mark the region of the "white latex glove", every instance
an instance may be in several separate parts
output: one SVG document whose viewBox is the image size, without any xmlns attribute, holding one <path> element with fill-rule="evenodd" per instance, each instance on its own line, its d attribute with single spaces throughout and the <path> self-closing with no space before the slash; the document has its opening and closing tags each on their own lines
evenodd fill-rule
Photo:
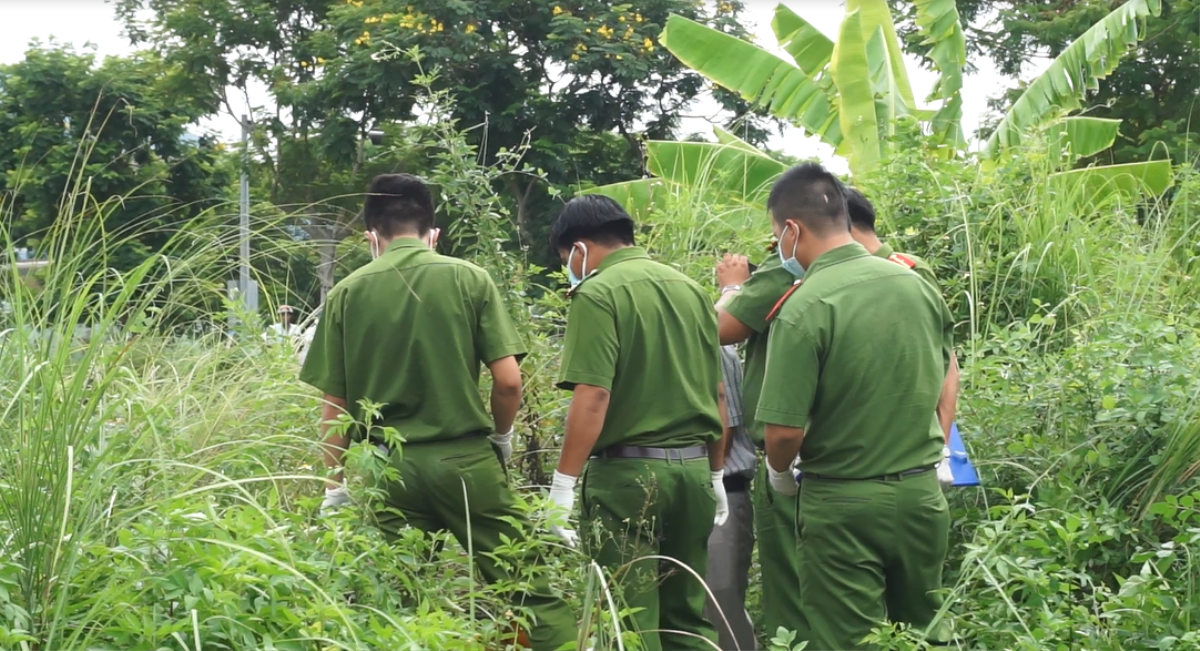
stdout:
<svg viewBox="0 0 1200 651">
<path fill-rule="evenodd" d="M 346 487 L 344 485 L 334 488 L 325 488 L 325 497 L 320 508 L 320 514 L 326 515 L 350 502 L 350 496 Z"/>
<path fill-rule="evenodd" d="M 714 493 L 716 497 L 716 509 L 714 521 L 714 527 L 721 527 L 727 520 L 730 513 L 730 509 L 727 495 L 723 480 L 724 474 L 724 470 L 719 471 L 711 471 L 711 480 Z"/>
<path fill-rule="evenodd" d="M 954 481 L 953 474 L 950 467 L 950 451 L 947 445 L 943 447 L 942 461 L 937 466 L 936 470 L 938 479 L 943 488 L 952 486 Z"/>
<path fill-rule="evenodd" d="M 578 478 L 565 475 L 555 470 L 553 477 L 549 498 L 549 513 L 551 520 L 551 532 L 563 539 L 566 545 L 573 549 L 577 547 L 578 535 L 573 529 L 567 528 L 567 521 L 572 513 L 575 499 L 574 490 Z"/>
<path fill-rule="evenodd" d="M 503 460 L 506 464 L 510 461 L 514 451 L 512 442 L 513 431 L 511 428 L 507 434 L 493 434 L 488 436 L 489 441 L 498 447 L 501 452 Z"/>
<path fill-rule="evenodd" d="M 769 480 L 772 487 L 775 491 L 784 496 L 793 496 L 798 493 L 799 488 L 794 471 L 794 466 L 789 465 L 789 467 L 783 471 L 777 471 L 768 464 Z"/>
</svg>

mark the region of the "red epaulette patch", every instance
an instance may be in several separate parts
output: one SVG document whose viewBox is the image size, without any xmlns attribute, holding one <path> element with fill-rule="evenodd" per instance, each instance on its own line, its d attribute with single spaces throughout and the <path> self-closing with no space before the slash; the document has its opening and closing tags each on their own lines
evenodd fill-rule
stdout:
<svg viewBox="0 0 1200 651">
<path fill-rule="evenodd" d="M 911 269 L 916 267 L 916 261 L 900 253 L 895 253 L 887 258 L 890 261 L 906 266 Z"/>
<path fill-rule="evenodd" d="M 801 286 L 803 279 L 799 279 L 792 286 L 778 301 L 767 316 L 766 320 L 769 324 L 777 314 L 788 298 Z"/>
</svg>

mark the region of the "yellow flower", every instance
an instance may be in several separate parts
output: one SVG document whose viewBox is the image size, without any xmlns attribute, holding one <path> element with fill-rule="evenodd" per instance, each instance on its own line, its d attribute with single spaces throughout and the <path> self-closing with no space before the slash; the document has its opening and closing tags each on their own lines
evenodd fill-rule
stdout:
<svg viewBox="0 0 1200 651">
<path fill-rule="evenodd" d="M 577 44 L 575 49 L 578 51 L 586 51 L 588 50 L 587 46 L 583 43 L 582 42 Z"/>
<path fill-rule="evenodd" d="M 306 61 L 302 61 L 301 60 L 300 65 L 303 68 L 307 68 L 309 65 L 310 64 Z"/>
<path fill-rule="evenodd" d="M 366 24 L 375 24 L 381 22 L 381 18 L 379 17 L 369 17 L 363 22 Z"/>
<path fill-rule="evenodd" d="M 622 55 L 619 54 L 615 57 L 618 61 L 623 59 Z"/>
<path fill-rule="evenodd" d="M 654 45 L 650 38 L 646 37 L 643 42 L 643 48 L 647 51 L 651 51 L 654 49 Z"/>
<path fill-rule="evenodd" d="M 571 54 L 570 58 L 574 61 L 579 61 L 581 57 L 577 54 Z"/>
<path fill-rule="evenodd" d="M 635 13 L 635 22 L 639 23 L 643 22 L 643 18 L 641 14 L 637 13 L 636 15 Z"/>
<path fill-rule="evenodd" d="M 630 39 L 633 34 L 634 30 L 632 26 L 631 26 L 629 27 L 628 27 L 623 37 L 623 38 L 627 40 Z"/>
<path fill-rule="evenodd" d="M 474 24 L 468 24 L 465 28 L 465 33 L 469 34 L 473 33 L 477 30 L 477 26 Z"/>
<path fill-rule="evenodd" d="M 325 64 L 325 60 L 321 57 L 317 57 L 316 60 L 318 65 L 323 65 Z"/>
<path fill-rule="evenodd" d="M 592 32 L 591 28 L 586 28 L 584 32 L 590 34 Z"/>
<path fill-rule="evenodd" d="M 623 15 L 618 17 L 619 22 L 625 22 L 626 20 L 625 15 L 624 17 Z"/>
<path fill-rule="evenodd" d="M 561 7 L 559 6 L 555 6 L 552 11 L 552 14 L 555 16 L 562 15 L 560 14 L 564 13 Z"/>
</svg>

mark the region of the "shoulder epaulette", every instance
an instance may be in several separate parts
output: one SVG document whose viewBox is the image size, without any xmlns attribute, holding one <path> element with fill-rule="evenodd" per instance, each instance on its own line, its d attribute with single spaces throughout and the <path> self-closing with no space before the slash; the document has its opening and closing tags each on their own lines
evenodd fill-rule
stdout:
<svg viewBox="0 0 1200 651">
<path fill-rule="evenodd" d="M 909 257 L 899 253 L 894 253 L 886 259 L 895 263 L 903 265 L 911 269 L 915 268 L 917 265 L 916 261 Z"/>
<path fill-rule="evenodd" d="M 800 279 L 795 282 L 779 300 L 772 309 L 766 318 L 766 323 L 772 321 L 789 297 L 801 286 L 803 279 Z"/>
</svg>

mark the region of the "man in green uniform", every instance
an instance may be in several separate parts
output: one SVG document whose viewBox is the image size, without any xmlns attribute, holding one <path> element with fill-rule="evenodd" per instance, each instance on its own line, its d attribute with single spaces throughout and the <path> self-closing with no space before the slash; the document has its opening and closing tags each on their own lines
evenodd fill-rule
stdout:
<svg viewBox="0 0 1200 651">
<path fill-rule="evenodd" d="M 940 293 L 940 286 L 931 266 L 924 260 L 914 255 L 896 252 L 890 245 L 880 240 L 876 232 L 876 213 L 870 201 L 858 189 L 846 188 L 846 198 L 852 237 L 873 255 L 910 268 L 924 279 Z M 959 380 L 959 370 L 956 354 L 951 359 L 951 369 L 946 377 L 936 410 L 936 414 L 944 436 L 943 461 L 938 468 L 939 479 L 943 485 L 951 485 L 953 480 L 948 461 L 950 432 L 955 418 Z"/>
<path fill-rule="evenodd" d="M 745 256 L 727 255 L 717 268 L 718 283 L 721 288 L 721 297 L 717 305 L 721 344 L 730 345 L 745 341 L 745 374 L 743 384 L 744 417 L 752 439 L 759 450 L 763 448 L 763 425 L 755 415 L 766 366 L 768 316 L 776 304 L 797 279 L 782 268 L 773 253 L 751 276 Z M 760 463 L 756 480 L 752 485 L 753 518 L 758 548 L 762 587 L 761 610 L 763 627 L 770 638 L 780 627 L 794 631 L 800 615 L 800 574 L 798 553 L 797 500 L 795 496 L 780 495 L 769 490 L 765 463 Z"/>
<path fill-rule="evenodd" d="M 551 242 L 565 263 L 573 287 L 558 386 L 573 391 L 561 455 L 550 495 L 552 509 L 560 515 L 573 507 L 575 482 L 581 474 L 583 540 L 586 550 L 600 565 L 613 572 L 627 608 L 638 609 L 625 624 L 640 634 L 646 651 L 710 649 L 717 636 L 704 614 L 706 591 L 700 580 L 707 568 L 707 542 L 714 523 L 723 522 L 729 511 L 723 483 L 724 437 L 718 402 L 721 377 L 716 318 L 705 292 L 693 281 L 670 267 L 652 261 L 642 248 L 634 246 L 634 223 L 614 200 L 598 195 L 584 195 L 569 201 L 551 228 Z M 572 545 L 576 534 L 557 523 L 551 528 Z"/>
<path fill-rule="evenodd" d="M 528 521 L 509 486 L 503 464 L 512 453 L 512 427 L 522 397 L 518 361 L 526 352 L 488 273 L 472 264 L 433 252 L 437 231 L 433 228 L 434 208 L 428 188 L 414 176 L 399 174 L 376 177 L 364 203 L 363 217 L 374 260 L 342 281 L 330 292 L 300 379 L 323 392 L 327 466 L 338 471 L 334 480 L 340 484 L 343 451 L 351 440 L 360 440 L 367 434 L 357 427 L 345 435 L 330 434 L 328 423 L 346 410 L 360 423 L 396 429 L 404 441 L 403 452 L 389 455 L 400 479 L 381 486 L 387 497 L 376 515 L 385 535 L 394 539 L 405 524 L 428 531 L 449 530 L 463 546 L 474 550 L 476 564 L 487 581 L 520 581 L 529 575 L 514 576 L 504 567 L 516 565 L 524 573 L 540 564 L 536 554 L 497 560 L 496 550 L 523 536 L 519 523 L 528 531 Z M 575 619 L 564 601 L 550 591 L 546 577 L 536 575 L 522 601 L 534 618 L 528 636 L 535 651 L 553 651 L 576 639 Z M 478 389 L 480 366 L 487 365 L 493 377 L 490 418 Z M 326 490 L 326 508 L 349 500 L 341 485 Z M 383 405 L 375 421 L 359 406 L 360 399 Z M 372 440 L 387 454 L 386 442 Z"/>
<path fill-rule="evenodd" d="M 798 452 L 803 479 L 800 490 L 803 635 L 812 650 L 868 649 L 863 640 L 880 621 L 904 622 L 928 633 L 932 641 L 944 641 L 940 631 L 930 631 L 940 604 L 941 573 L 947 547 L 949 512 L 934 470 L 941 457 L 942 435 L 931 414 L 936 406 L 952 355 L 952 316 L 937 291 L 906 268 L 870 255 L 847 231 L 845 194 L 839 181 L 818 165 L 804 164 L 786 172 L 774 186 L 768 201 L 783 267 L 805 279 L 782 302 L 772 320 L 766 374 L 756 416 L 764 423 L 771 486 L 783 495 L 798 491 L 791 466 Z"/>
</svg>

